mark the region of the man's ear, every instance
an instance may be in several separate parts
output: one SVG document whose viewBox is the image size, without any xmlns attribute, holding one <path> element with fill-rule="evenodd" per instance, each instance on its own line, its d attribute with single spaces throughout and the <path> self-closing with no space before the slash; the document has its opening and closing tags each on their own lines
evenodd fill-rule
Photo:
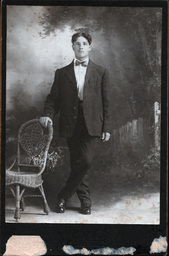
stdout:
<svg viewBox="0 0 169 256">
<path fill-rule="evenodd" d="M 90 44 L 89 46 L 89 50 L 90 52 L 92 48 L 92 44 Z"/>
<path fill-rule="evenodd" d="M 72 48 L 74 52 L 74 45 L 72 43 Z"/>
</svg>

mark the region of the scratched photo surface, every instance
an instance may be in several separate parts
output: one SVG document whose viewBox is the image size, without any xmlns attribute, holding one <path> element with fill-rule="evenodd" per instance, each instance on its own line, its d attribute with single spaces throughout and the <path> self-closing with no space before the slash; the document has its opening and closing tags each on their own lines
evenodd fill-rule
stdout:
<svg viewBox="0 0 169 256">
<path fill-rule="evenodd" d="M 79 214 L 80 203 L 76 194 L 68 201 L 66 210 L 64 214 L 56 214 L 56 203 L 58 194 L 65 184 L 70 172 L 70 163 L 69 152 L 65 138 L 59 137 L 58 126 L 58 115 L 54 120 L 54 136 L 49 150 L 46 168 L 43 174 L 43 186 L 50 209 L 49 216 L 43 212 L 43 202 L 42 198 L 25 197 L 26 208 L 21 213 L 20 223 L 43 223 L 128 224 L 159 224 L 160 220 L 160 121 L 161 111 L 160 107 L 161 91 L 161 47 L 162 13 L 161 8 L 142 7 L 86 7 L 70 6 L 66 7 L 46 6 L 14 6 L 7 6 L 7 35 L 6 44 L 7 48 L 6 67 L 6 168 L 10 167 L 17 155 L 17 141 L 18 129 L 24 122 L 43 116 L 44 102 L 53 82 L 55 70 L 71 63 L 74 57 L 71 41 L 72 35 L 83 28 L 90 32 L 92 36 L 92 49 L 90 53 L 90 59 L 97 64 L 105 67 L 109 70 L 112 104 L 112 133 L 110 142 L 100 144 L 94 164 L 89 174 L 90 187 L 92 203 L 92 214 L 87 216 Z M 6 222 L 14 223 L 15 201 L 7 185 L 6 192 Z M 33 193 L 31 189 L 26 189 L 23 195 L 28 196 Z"/>
</svg>

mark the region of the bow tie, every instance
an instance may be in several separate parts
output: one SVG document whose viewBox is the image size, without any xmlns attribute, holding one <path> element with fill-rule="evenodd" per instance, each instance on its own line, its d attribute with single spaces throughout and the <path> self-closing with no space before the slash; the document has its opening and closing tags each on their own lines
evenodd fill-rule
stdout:
<svg viewBox="0 0 169 256">
<path fill-rule="evenodd" d="M 75 62 L 76 67 L 77 66 L 82 65 L 83 67 L 87 67 L 87 61 L 83 61 L 81 62 L 77 60 Z"/>
</svg>

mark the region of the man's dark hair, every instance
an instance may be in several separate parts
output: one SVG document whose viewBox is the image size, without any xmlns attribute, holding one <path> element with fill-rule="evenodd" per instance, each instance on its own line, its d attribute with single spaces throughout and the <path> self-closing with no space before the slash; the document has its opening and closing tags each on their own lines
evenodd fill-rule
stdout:
<svg viewBox="0 0 169 256">
<path fill-rule="evenodd" d="M 88 40 L 89 46 L 92 42 L 92 37 L 88 34 L 84 32 L 79 32 L 74 34 L 73 33 L 72 40 L 72 44 L 74 44 L 74 43 L 77 39 L 78 37 L 82 37 L 86 38 L 87 42 Z"/>
</svg>

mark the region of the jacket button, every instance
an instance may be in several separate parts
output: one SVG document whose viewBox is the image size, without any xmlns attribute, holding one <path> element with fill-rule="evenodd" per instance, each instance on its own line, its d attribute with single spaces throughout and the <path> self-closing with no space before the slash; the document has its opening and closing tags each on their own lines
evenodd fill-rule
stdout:
<svg viewBox="0 0 169 256">
<path fill-rule="evenodd" d="M 78 117 L 74 116 L 72 117 L 75 119 Z"/>
<path fill-rule="evenodd" d="M 75 111 L 77 108 L 78 107 L 74 107 Z"/>
</svg>

